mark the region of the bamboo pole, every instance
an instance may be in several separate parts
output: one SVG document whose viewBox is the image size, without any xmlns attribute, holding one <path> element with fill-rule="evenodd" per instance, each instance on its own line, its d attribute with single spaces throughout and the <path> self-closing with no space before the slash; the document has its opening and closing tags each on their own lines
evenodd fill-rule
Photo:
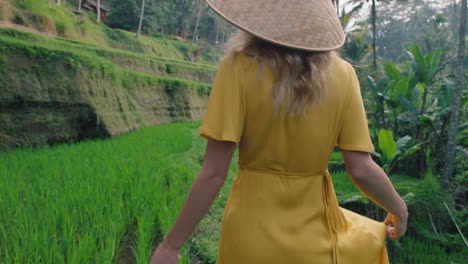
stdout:
<svg viewBox="0 0 468 264">
<path fill-rule="evenodd" d="M 444 201 L 443 203 L 444 205 L 451 218 L 457 229 L 460 235 L 464 242 L 466 247 L 468 248 L 468 243 L 459 227 L 451 213 L 446 203 Z"/>
</svg>

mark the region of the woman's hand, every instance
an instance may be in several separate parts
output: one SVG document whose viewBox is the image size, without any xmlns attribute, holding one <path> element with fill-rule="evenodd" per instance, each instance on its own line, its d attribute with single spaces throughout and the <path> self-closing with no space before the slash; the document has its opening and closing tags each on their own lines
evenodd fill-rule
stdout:
<svg viewBox="0 0 468 264">
<path fill-rule="evenodd" d="M 169 246 L 163 241 L 157 248 L 154 253 L 150 262 L 150 264 L 177 264 L 180 258 L 179 250 L 174 249 Z"/>
<path fill-rule="evenodd" d="M 389 213 L 384 222 L 387 226 L 387 237 L 388 237 L 393 240 L 398 239 L 403 236 L 406 232 L 407 228 L 407 223 L 408 215 L 402 216 L 400 217 L 393 214 Z"/>
</svg>

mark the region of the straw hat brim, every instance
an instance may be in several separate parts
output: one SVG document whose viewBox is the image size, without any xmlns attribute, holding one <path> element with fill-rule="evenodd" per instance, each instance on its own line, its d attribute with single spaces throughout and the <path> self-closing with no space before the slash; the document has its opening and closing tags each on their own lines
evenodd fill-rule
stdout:
<svg viewBox="0 0 468 264">
<path fill-rule="evenodd" d="M 335 50 L 344 45 L 345 37 L 340 21 L 330 0 L 205 0 L 208 5 L 217 13 L 231 24 L 260 38 L 272 43 L 291 48 L 309 51 L 324 51 Z"/>
</svg>

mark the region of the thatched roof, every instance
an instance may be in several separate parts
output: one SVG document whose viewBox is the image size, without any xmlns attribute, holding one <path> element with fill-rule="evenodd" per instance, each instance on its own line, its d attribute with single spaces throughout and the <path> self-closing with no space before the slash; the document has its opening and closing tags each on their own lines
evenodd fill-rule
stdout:
<svg viewBox="0 0 468 264">
<path fill-rule="evenodd" d="M 97 9 L 97 2 L 93 0 L 83 0 L 82 5 L 87 5 L 95 9 Z M 101 1 L 100 6 L 100 10 L 105 12 L 109 12 L 108 6 L 105 5 L 107 5 L 111 2 L 109 1 Z"/>
</svg>

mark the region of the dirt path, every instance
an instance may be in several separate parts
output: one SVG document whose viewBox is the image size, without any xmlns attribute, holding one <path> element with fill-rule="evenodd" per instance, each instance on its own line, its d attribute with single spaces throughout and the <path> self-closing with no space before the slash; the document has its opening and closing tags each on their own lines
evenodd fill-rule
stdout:
<svg viewBox="0 0 468 264">
<path fill-rule="evenodd" d="M 0 21 L 0 26 L 5 27 L 12 28 L 29 32 L 36 33 L 43 35 L 55 37 L 57 36 L 56 32 L 48 31 L 44 32 L 36 29 L 12 23 L 9 21 Z"/>
</svg>

